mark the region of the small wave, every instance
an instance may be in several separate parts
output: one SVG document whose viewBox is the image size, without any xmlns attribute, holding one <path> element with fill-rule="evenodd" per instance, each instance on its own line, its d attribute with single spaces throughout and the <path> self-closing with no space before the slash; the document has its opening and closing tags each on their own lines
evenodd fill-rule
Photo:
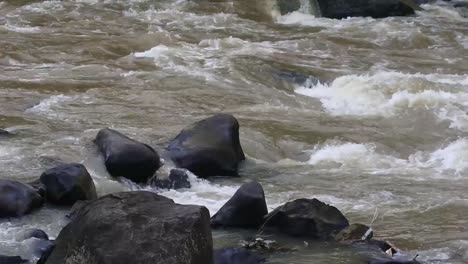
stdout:
<svg viewBox="0 0 468 264">
<path fill-rule="evenodd" d="M 43 100 L 38 104 L 26 110 L 26 112 L 31 113 L 40 114 L 44 114 L 51 117 L 60 117 L 62 114 L 54 110 L 57 106 L 59 106 L 64 103 L 72 101 L 76 98 L 74 97 L 61 94 L 59 95 L 55 95 L 50 97 Z"/>
<path fill-rule="evenodd" d="M 158 193 L 169 198 L 173 199 L 176 203 L 183 204 L 193 204 L 202 205 L 208 208 L 211 215 L 214 215 L 232 196 L 237 190 L 238 186 L 233 187 L 229 186 L 223 186 L 216 184 L 210 182 L 206 180 L 197 178 L 194 174 L 189 173 L 189 179 L 191 183 L 192 187 L 188 189 L 174 190 L 168 190 Z"/>
<path fill-rule="evenodd" d="M 408 159 L 403 159 L 377 151 L 376 145 L 370 144 L 363 144 L 344 142 L 335 142 L 317 145 L 313 149 L 309 151 L 310 157 L 306 164 L 314 165 L 319 169 L 324 168 L 330 170 L 336 169 L 341 171 L 352 170 L 358 170 L 366 173 L 383 175 L 388 174 L 401 174 L 406 175 L 409 173 L 423 175 L 428 175 L 428 177 L 453 179 L 455 177 L 461 177 L 468 169 L 468 138 L 461 138 L 439 149 L 429 152 L 419 151 L 409 156 Z"/>
<path fill-rule="evenodd" d="M 460 174 L 468 169 L 468 138 L 463 138 L 455 141 L 442 148 L 430 153 L 418 152 L 409 157 L 409 160 L 414 164 L 422 168 L 429 168 L 434 169 L 441 173 L 448 171 L 453 171 L 456 175 L 460 175 Z"/>
<path fill-rule="evenodd" d="M 395 170 L 400 170 L 404 168 L 408 168 L 408 164 L 406 160 L 397 158 L 390 155 L 381 154 L 376 151 L 376 146 L 372 144 L 362 144 L 336 141 L 338 142 L 335 142 L 317 145 L 310 152 L 310 157 L 307 163 L 318 167 L 348 169 L 362 169 L 370 173 L 386 173 L 395 172 Z"/>
<path fill-rule="evenodd" d="M 459 123 L 460 114 L 468 119 L 467 113 L 468 109 L 467 100 L 468 77 L 459 75 L 421 74 L 408 74 L 397 72 L 388 72 L 380 71 L 371 75 L 348 75 L 337 78 L 331 84 L 319 84 L 311 88 L 303 87 L 296 88 L 296 93 L 319 99 L 326 111 L 333 115 L 376 116 L 390 117 L 398 115 L 412 109 L 427 109 L 431 111 L 439 118 L 453 121 L 453 126 L 468 130 L 468 126 Z"/>
</svg>

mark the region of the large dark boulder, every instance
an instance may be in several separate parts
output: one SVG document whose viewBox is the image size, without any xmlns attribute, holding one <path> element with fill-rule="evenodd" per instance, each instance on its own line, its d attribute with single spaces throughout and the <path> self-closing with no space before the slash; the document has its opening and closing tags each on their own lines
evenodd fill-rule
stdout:
<svg viewBox="0 0 468 264">
<path fill-rule="evenodd" d="M 239 124 L 234 116 L 226 114 L 218 114 L 209 118 L 199 121 L 184 129 L 181 132 L 169 145 L 167 149 L 171 158 L 176 166 L 187 169 L 200 177 L 219 176 L 238 176 L 237 168 L 240 162 L 245 159 L 244 153 L 240 144 L 239 133 Z"/>
<path fill-rule="evenodd" d="M 221 248 L 223 249 L 218 249 L 214 251 L 214 264 L 259 264 L 265 262 L 265 258 L 253 252 L 243 248 Z"/>
<path fill-rule="evenodd" d="M 93 201 L 86 203 L 81 202 L 72 211 L 71 221 L 60 233 L 57 239 L 55 248 L 47 259 L 46 264 L 61 264 L 65 263 L 84 264 L 91 264 L 95 263 L 104 264 L 144 264 L 148 263 L 161 264 L 213 264 L 212 239 L 208 211 L 205 207 L 192 205 L 180 205 L 165 197 L 146 191 L 109 194 Z"/>
<path fill-rule="evenodd" d="M 264 217 L 268 212 L 263 187 L 257 182 L 253 181 L 242 185 L 228 202 L 212 217 L 211 221 L 212 227 L 230 227 L 253 228 L 259 228 L 264 222 Z"/>
<path fill-rule="evenodd" d="M 341 230 L 345 228 L 349 225 L 348 221 L 344 215 L 336 208 L 326 204 L 316 199 L 298 199 L 291 202 L 289 202 L 277 208 L 265 217 L 266 222 L 264 226 L 276 228 L 279 231 L 292 236 L 303 237 L 314 239 L 328 239 L 332 237 Z"/>
<path fill-rule="evenodd" d="M 152 185 L 158 188 L 165 189 L 173 189 L 190 188 L 191 186 L 189 179 L 188 171 L 184 169 L 172 169 L 169 174 L 167 178 L 153 178 Z"/>
<path fill-rule="evenodd" d="M 355 0 L 351 1 L 347 0 L 317 0 L 321 14 L 323 17 L 339 19 L 358 16 L 380 18 L 392 16 L 402 16 L 414 14 L 414 8 L 418 6 L 411 0 Z"/>
<path fill-rule="evenodd" d="M 92 178 L 85 167 L 81 164 L 71 163 L 73 164 L 63 164 L 46 171 L 41 175 L 40 180 L 45 187 L 46 198 L 49 202 L 60 205 L 72 205 L 79 200 L 91 200 L 97 198 L 96 189 Z"/>
<path fill-rule="evenodd" d="M 18 217 L 26 214 L 30 212 L 34 209 L 40 207 L 43 203 L 43 199 L 41 195 L 35 189 L 30 186 L 16 181 L 10 180 L 0 179 L 0 217 Z"/>
<path fill-rule="evenodd" d="M 105 165 L 109 174 L 115 177 L 124 177 L 138 183 L 146 182 L 158 170 L 161 165 L 159 155 L 152 147 L 129 138 L 117 131 L 107 128 L 99 131 L 95 140 L 96 145 L 98 146 L 104 157 L 105 161 Z"/>
</svg>

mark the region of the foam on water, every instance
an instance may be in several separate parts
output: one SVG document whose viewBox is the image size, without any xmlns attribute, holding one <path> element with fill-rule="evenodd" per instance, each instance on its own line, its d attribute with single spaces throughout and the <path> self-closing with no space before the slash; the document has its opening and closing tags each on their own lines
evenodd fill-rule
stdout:
<svg viewBox="0 0 468 264">
<path fill-rule="evenodd" d="M 452 142 L 446 146 L 430 152 L 419 151 L 409 156 L 408 159 L 402 159 L 377 151 L 376 146 L 370 143 L 363 144 L 346 142 L 335 141 L 330 143 L 316 145 L 313 149 L 309 151 L 310 157 L 307 163 L 316 167 L 331 170 L 345 171 L 350 170 L 358 170 L 366 173 L 383 175 L 388 174 L 399 174 L 408 175 L 408 173 L 413 174 L 427 175 L 427 177 L 452 179 L 455 177 L 464 177 L 468 169 L 468 138 L 462 138 Z"/>
<path fill-rule="evenodd" d="M 431 153 L 418 152 L 409 157 L 409 160 L 414 164 L 422 168 L 431 168 L 441 173 L 443 172 L 452 171 L 456 175 L 460 175 L 468 169 L 468 138 L 462 138 L 450 143 L 446 146 Z"/>
<path fill-rule="evenodd" d="M 346 75 L 338 78 L 329 84 L 320 83 L 310 89 L 304 86 L 295 89 L 296 93 L 319 99 L 326 111 L 333 115 L 374 116 L 393 117 L 404 113 L 409 110 L 426 109 L 432 112 L 441 119 L 446 119 L 452 121 L 452 126 L 468 131 L 468 127 L 465 123 L 468 109 L 468 77 L 459 75 L 421 74 L 409 74 L 398 72 L 379 71 L 369 75 Z"/>
</svg>

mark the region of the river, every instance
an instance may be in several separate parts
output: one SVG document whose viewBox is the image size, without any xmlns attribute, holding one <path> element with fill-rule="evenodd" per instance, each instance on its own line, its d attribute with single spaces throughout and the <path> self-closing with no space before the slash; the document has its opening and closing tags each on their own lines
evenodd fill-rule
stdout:
<svg viewBox="0 0 468 264">
<path fill-rule="evenodd" d="M 241 122 L 240 137 L 247 159 L 240 169 L 240 178 L 192 179 L 192 189 L 161 192 L 179 203 L 206 205 L 214 214 L 242 183 L 254 179 L 263 184 L 269 209 L 296 198 L 316 198 L 336 206 L 353 222 L 371 224 L 378 238 L 387 239 L 425 263 L 468 264 L 468 11 L 442 2 L 423 5 L 424 10 L 411 17 L 329 19 L 296 12 L 265 19 L 263 14 L 243 14 L 238 10 L 250 11 L 250 6 L 228 1 L 142 0 L 79 0 L 75 1 L 0 1 L 0 127 L 14 133 L 13 137 L 0 139 L 0 177 L 27 182 L 35 179 L 56 160 L 84 163 L 92 175 L 100 195 L 120 191 L 152 188 L 114 180 L 108 175 L 92 141 L 100 128 L 111 127 L 160 150 L 186 125 L 219 112 L 232 113 Z M 19 255 L 29 258 L 28 244 L 17 240 L 17 233 L 26 227 L 42 228 L 54 238 L 66 223 L 66 209 L 48 206 L 20 219 L 0 220 L 0 254 Z M 354 263 L 349 252 L 321 245 L 305 248 L 299 244 L 299 252 L 279 254 L 268 263 Z M 237 233 L 214 232 L 215 244 L 219 246 L 235 242 L 242 236 Z"/>
</svg>

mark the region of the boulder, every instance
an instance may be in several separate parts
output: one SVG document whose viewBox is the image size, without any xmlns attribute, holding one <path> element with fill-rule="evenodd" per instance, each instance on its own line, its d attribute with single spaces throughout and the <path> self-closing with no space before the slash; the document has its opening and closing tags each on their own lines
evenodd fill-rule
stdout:
<svg viewBox="0 0 468 264">
<path fill-rule="evenodd" d="M 97 198 L 96 189 L 92 178 L 83 164 L 71 163 L 73 164 L 63 164 L 46 171 L 41 175 L 40 180 L 45 187 L 46 198 L 49 202 L 60 205 L 72 205 L 79 200 L 91 200 Z"/>
<path fill-rule="evenodd" d="M 30 212 L 34 209 L 40 207 L 43 203 L 43 198 L 35 189 L 30 186 L 16 181 L 10 180 L 0 179 L 0 217 L 17 217 L 22 216 Z"/>
<path fill-rule="evenodd" d="M 349 225 L 348 221 L 344 215 L 336 208 L 326 204 L 316 199 L 299 199 L 289 202 L 277 208 L 265 217 L 265 226 L 275 228 L 279 231 L 288 235 L 299 237 L 304 237 L 314 239 L 328 239 L 332 237 L 337 233 Z"/>
<path fill-rule="evenodd" d="M 186 170 L 182 169 L 172 169 L 170 172 L 169 176 L 166 178 L 155 178 L 152 183 L 153 186 L 163 189 L 173 189 L 190 188 L 191 184 L 189 180 L 189 176 Z"/>
<path fill-rule="evenodd" d="M 45 251 L 43 251 L 41 256 L 36 264 L 45 264 L 50 255 L 55 248 L 55 243 L 54 243 L 47 247 Z"/>
<path fill-rule="evenodd" d="M 157 152 L 152 147 L 129 138 L 117 131 L 107 128 L 106 128 L 99 131 L 94 142 L 96 144 L 103 155 L 105 160 L 105 165 L 109 174 L 115 177 L 125 177 L 137 183 L 142 183 L 147 182 L 148 179 L 151 178 L 161 165 L 160 158 Z"/>
<path fill-rule="evenodd" d="M 239 133 L 239 124 L 234 116 L 226 114 L 218 114 L 195 123 L 188 127 L 182 130 L 180 134 L 171 142 L 167 148 L 170 157 L 177 167 L 183 168 L 187 169 L 198 176 L 204 178 L 211 176 L 238 176 L 237 168 L 240 162 L 245 159 L 244 153 L 240 144 Z"/>
<path fill-rule="evenodd" d="M 418 6 L 413 0 L 355 0 L 351 1 L 345 0 L 316 0 L 320 9 L 320 12 L 323 17 L 338 19 L 357 16 L 364 17 L 382 18 L 392 16 L 402 16 L 414 14 L 414 8 Z"/>
<path fill-rule="evenodd" d="M 23 259 L 19 256 L 6 256 L 0 255 L 0 264 L 14 264 L 27 263 L 28 261 Z"/>
<path fill-rule="evenodd" d="M 32 238 L 34 238 L 42 240 L 49 240 L 49 238 L 47 234 L 42 230 L 38 229 L 30 229 L 23 231 L 23 233 L 21 235 L 21 239 L 24 240 Z"/>
<path fill-rule="evenodd" d="M 208 210 L 204 207 L 192 205 L 180 205 L 167 198 L 151 192 L 137 191 L 110 194 L 88 203 L 81 203 L 72 209 L 71 221 L 60 233 L 56 240 L 56 246 L 46 261 L 45 264 L 61 264 L 65 263 L 84 264 L 126 264 L 130 263 L 135 264 L 157 263 L 166 264 L 213 264 L 213 249 Z"/>
<path fill-rule="evenodd" d="M 218 249 L 214 251 L 214 264 L 257 264 L 265 262 L 265 258 L 246 249 L 242 248 L 221 248 L 223 249 Z"/>
<path fill-rule="evenodd" d="M 373 236 L 373 230 L 369 227 L 365 225 L 361 224 L 353 224 L 341 230 L 335 237 L 335 240 L 341 242 L 350 242 L 364 240 L 370 240 Z"/>
<path fill-rule="evenodd" d="M 253 181 L 244 184 L 239 188 L 230 200 L 226 202 L 220 210 L 212 217 L 211 222 L 212 227 L 230 227 L 253 228 L 258 228 L 264 223 L 264 216 L 268 214 L 268 211 L 265 199 L 264 191 L 262 187 L 258 182 Z"/>
</svg>

